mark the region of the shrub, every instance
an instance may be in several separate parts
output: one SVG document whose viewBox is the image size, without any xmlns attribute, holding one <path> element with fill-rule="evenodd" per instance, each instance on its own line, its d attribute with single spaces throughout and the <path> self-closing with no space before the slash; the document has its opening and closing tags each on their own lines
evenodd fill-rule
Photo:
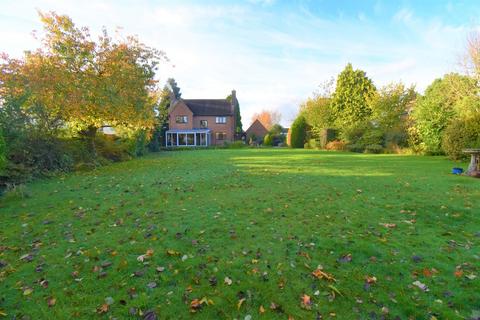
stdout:
<svg viewBox="0 0 480 320">
<path fill-rule="evenodd" d="M 315 149 L 319 147 L 319 142 L 314 139 L 310 139 L 304 144 L 304 148 L 311 149 Z"/>
<path fill-rule="evenodd" d="M 240 141 L 235 141 L 231 143 L 225 142 L 225 144 L 224 146 L 229 149 L 240 149 L 246 147 L 245 143 L 244 142 L 239 140 Z"/>
<path fill-rule="evenodd" d="M 131 155 L 135 150 L 135 143 L 130 140 L 125 141 L 115 136 L 110 135 L 98 134 L 95 139 L 96 148 L 100 163 L 102 160 L 102 158 L 113 162 L 118 162 L 127 160 L 131 159 Z"/>
<path fill-rule="evenodd" d="M 461 119 L 452 121 L 447 127 L 442 138 L 442 145 L 443 149 L 450 159 L 457 160 L 462 159 L 467 157 L 467 155 L 463 153 L 463 149 L 470 148 L 476 148 L 480 147 L 480 114 L 468 119 Z"/>
<path fill-rule="evenodd" d="M 338 140 L 333 140 L 335 141 L 328 142 L 325 147 L 326 150 L 334 150 L 339 151 L 344 150 L 346 149 L 346 145 L 345 142 Z"/>
<path fill-rule="evenodd" d="M 346 150 L 351 151 L 349 152 L 363 153 L 365 149 L 365 146 L 361 144 L 349 144 L 346 146 Z"/>
<path fill-rule="evenodd" d="M 290 139 L 290 146 L 293 148 L 303 148 L 306 140 L 306 133 L 307 125 L 305 117 L 301 114 L 296 118 L 292 124 L 291 128 Z"/>
<path fill-rule="evenodd" d="M 266 135 L 265 136 L 263 141 L 263 145 L 268 146 L 272 146 L 273 144 L 273 135 L 269 133 Z"/>
<path fill-rule="evenodd" d="M 383 146 L 378 144 L 371 144 L 366 146 L 364 152 L 367 153 L 378 154 L 383 152 Z"/>
</svg>

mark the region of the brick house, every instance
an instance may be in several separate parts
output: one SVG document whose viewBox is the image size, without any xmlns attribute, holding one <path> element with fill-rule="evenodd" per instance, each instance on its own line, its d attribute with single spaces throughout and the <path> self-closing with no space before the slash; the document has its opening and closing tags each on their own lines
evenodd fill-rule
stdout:
<svg viewBox="0 0 480 320">
<path fill-rule="evenodd" d="M 236 91 L 232 89 L 231 102 L 226 99 L 182 99 L 172 100 L 169 110 L 169 129 L 166 133 L 165 138 L 166 147 L 188 147 L 218 145 L 222 145 L 226 142 L 230 142 L 234 141 L 235 135 L 235 124 L 234 107 L 236 99 Z"/>
<path fill-rule="evenodd" d="M 268 134 L 268 130 L 257 118 L 250 126 L 246 131 L 245 134 L 247 139 L 247 143 L 250 139 L 254 140 L 253 142 L 261 143 L 266 135 Z"/>
</svg>

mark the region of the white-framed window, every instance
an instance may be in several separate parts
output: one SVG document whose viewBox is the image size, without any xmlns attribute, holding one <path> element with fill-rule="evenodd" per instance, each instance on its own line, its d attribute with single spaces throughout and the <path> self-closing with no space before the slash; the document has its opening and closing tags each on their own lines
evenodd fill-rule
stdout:
<svg viewBox="0 0 480 320">
<path fill-rule="evenodd" d="M 216 117 L 216 123 L 219 124 L 225 124 L 226 122 L 226 117 Z"/>
<path fill-rule="evenodd" d="M 176 123 L 187 123 L 188 121 L 188 117 L 186 116 L 176 116 Z"/>
<path fill-rule="evenodd" d="M 224 132 L 216 132 L 215 134 L 216 140 L 225 140 L 226 138 L 226 133 Z"/>
<path fill-rule="evenodd" d="M 207 128 L 208 126 L 208 121 L 206 120 L 200 120 L 200 127 L 203 128 Z"/>
</svg>

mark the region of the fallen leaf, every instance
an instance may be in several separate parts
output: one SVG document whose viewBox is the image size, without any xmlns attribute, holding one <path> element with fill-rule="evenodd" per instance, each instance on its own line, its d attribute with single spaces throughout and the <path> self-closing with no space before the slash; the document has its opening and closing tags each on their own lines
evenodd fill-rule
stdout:
<svg viewBox="0 0 480 320">
<path fill-rule="evenodd" d="M 415 287 L 416 286 L 422 290 L 422 291 L 427 292 L 429 291 L 428 287 L 424 284 L 417 280 L 418 281 L 416 281 L 412 283 Z"/>
<path fill-rule="evenodd" d="M 99 307 L 97 309 L 97 313 L 100 314 L 107 313 L 109 309 L 109 305 L 106 303 L 103 304 Z"/>
<path fill-rule="evenodd" d="M 264 309 L 263 305 L 260 305 L 259 309 L 259 313 L 261 314 L 265 313 L 265 309 Z"/>
<path fill-rule="evenodd" d="M 371 276 L 366 276 L 366 278 L 365 278 L 367 283 L 369 284 L 373 284 L 377 282 L 377 278 L 375 276 L 369 277 Z"/>
<path fill-rule="evenodd" d="M 49 297 L 47 300 L 47 304 L 49 307 L 53 307 L 56 303 L 56 298 L 52 297 Z"/>
<path fill-rule="evenodd" d="M 456 269 L 454 273 L 454 276 L 458 278 L 459 278 L 463 275 L 463 271 L 460 269 Z"/>
<path fill-rule="evenodd" d="M 312 275 L 318 279 L 325 279 L 329 281 L 336 281 L 333 275 L 327 273 L 317 268 L 316 270 L 312 272 Z"/>
<path fill-rule="evenodd" d="M 31 288 L 27 288 L 23 291 L 23 295 L 25 296 L 30 295 L 33 291 L 33 289 Z"/>
<path fill-rule="evenodd" d="M 244 298 L 243 298 L 239 300 L 237 304 L 237 309 L 239 310 L 246 299 Z"/>
<path fill-rule="evenodd" d="M 301 304 L 302 308 L 309 309 L 311 309 L 311 299 L 309 295 L 303 294 L 301 297 Z"/>
</svg>

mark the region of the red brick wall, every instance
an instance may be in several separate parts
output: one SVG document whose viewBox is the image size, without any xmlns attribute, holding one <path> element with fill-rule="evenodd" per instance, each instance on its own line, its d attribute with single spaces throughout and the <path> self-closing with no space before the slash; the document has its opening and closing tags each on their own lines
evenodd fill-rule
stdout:
<svg viewBox="0 0 480 320">
<path fill-rule="evenodd" d="M 190 109 L 186 106 L 184 102 L 180 101 L 174 105 L 173 109 L 169 115 L 169 129 L 176 130 L 181 130 L 192 129 L 194 128 L 193 123 L 193 114 Z M 176 117 L 178 116 L 187 116 L 188 118 L 188 122 L 184 124 L 182 123 L 176 123 Z"/>
<path fill-rule="evenodd" d="M 196 128 L 201 128 L 200 123 L 201 120 L 207 120 L 208 124 L 208 127 L 211 131 L 211 144 L 222 145 L 226 141 L 231 143 L 234 139 L 234 132 L 235 124 L 233 116 L 226 116 L 226 124 L 216 124 L 216 116 L 193 116 L 191 111 L 184 102 L 180 101 L 175 104 L 174 108 L 169 115 L 169 129 L 176 130 L 186 130 Z M 188 116 L 188 122 L 184 124 L 176 123 L 176 116 Z M 217 142 L 216 135 L 217 132 L 224 132 L 226 136 L 224 140 L 218 140 Z"/>
<path fill-rule="evenodd" d="M 200 120 L 207 120 L 208 124 L 208 127 L 211 131 L 211 144 L 222 145 L 226 141 L 230 142 L 234 140 L 234 128 L 235 124 L 232 116 L 226 116 L 226 124 L 216 124 L 216 116 L 194 116 L 193 125 L 194 123 L 194 128 L 200 128 Z M 227 135 L 224 140 L 216 140 L 216 132 L 223 132 Z"/>
</svg>

